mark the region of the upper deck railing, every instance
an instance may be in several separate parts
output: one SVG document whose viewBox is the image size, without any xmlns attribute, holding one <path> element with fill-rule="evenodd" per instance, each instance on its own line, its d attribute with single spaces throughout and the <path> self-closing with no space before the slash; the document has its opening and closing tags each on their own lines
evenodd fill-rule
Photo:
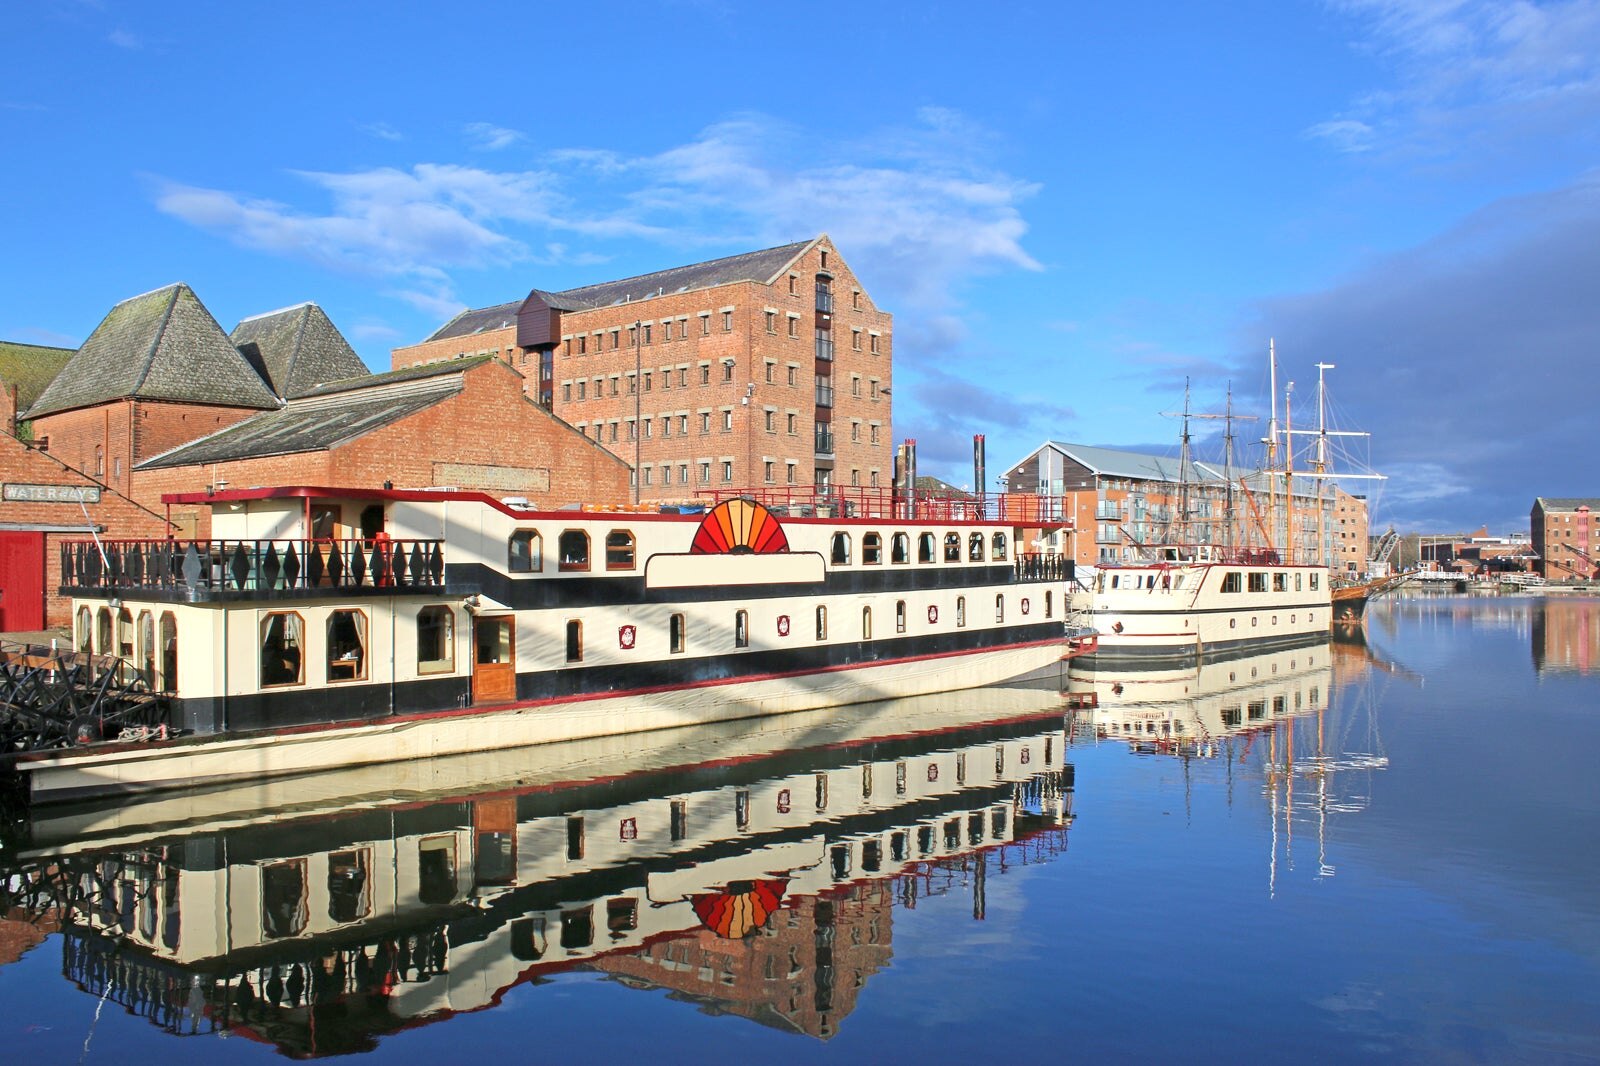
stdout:
<svg viewBox="0 0 1600 1066">
<path fill-rule="evenodd" d="M 908 498 L 891 488 L 855 486 L 761 486 L 698 491 L 695 495 L 709 506 L 731 498 L 754 499 L 780 515 L 796 517 L 833 517 L 945 522 L 968 522 L 983 521 L 1058 528 L 1072 526 L 1072 514 L 1061 497 L 1026 493 L 994 493 L 983 495 L 950 494 L 920 491 Z"/>
<path fill-rule="evenodd" d="M 193 598 L 232 593 L 302 594 L 319 590 L 390 592 L 442 592 L 444 565 L 443 542 L 439 540 L 144 540 L 70 541 L 61 544 L 62 588 L 76 592 L 164 591 Z"/>
</svg>

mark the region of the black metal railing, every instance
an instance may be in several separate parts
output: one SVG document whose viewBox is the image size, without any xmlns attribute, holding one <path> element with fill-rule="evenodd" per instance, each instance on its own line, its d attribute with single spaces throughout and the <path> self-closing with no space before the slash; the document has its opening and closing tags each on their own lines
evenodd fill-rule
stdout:
<svg viewBox="0 0 1600 1066">
<path fill-rule="evenodd" d="M 833 433 L 822 425 L 818 424 L 815 430 L 815 455 L 833 455 L 835 451 L 835 438 Z"/>
<path fill-rule="evenodd" d="M 1033 553 L 1020 553 L 1015 557 L 1014 566 L 1015 579 L 1019 581 L 1069 581 L 1075 578 L 1074 560 L 1071 556 L 1059 554 Z"/>
<path fill-rule="evenodd" d="M 439 540 L 356 540 L 71 541 L 61 544 L 62 586 L 75 589 L 246 592 L 264 591 L 297 592 L 319 589 L 436 591 L 443 588 L 443 542 Z"/>
</svg>

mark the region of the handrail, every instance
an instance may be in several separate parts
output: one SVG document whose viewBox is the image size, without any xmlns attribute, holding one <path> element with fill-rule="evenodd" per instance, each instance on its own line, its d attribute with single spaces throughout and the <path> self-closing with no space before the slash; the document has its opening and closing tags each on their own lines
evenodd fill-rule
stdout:
<svg viewBox="0 0 1600 1066">
<path fill-rule="evenodd" d="M 121 590 L 306 591 L 317 589 L 442 589 L 444 562 L 442 540 L 378 540 L 291 539 L 186 541 L 160 540 L 67 541 L 61 544 L 62 587 L 111 591 Z"/>
</svg>

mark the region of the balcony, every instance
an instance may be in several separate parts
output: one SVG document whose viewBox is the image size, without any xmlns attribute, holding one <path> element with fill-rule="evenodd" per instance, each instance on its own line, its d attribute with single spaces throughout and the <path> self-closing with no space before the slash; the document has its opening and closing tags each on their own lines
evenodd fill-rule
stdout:
<svg viewBox="0 0 1600 1066">
<path fill-rule="evenodd" d="M 821 407 L 832 408 L 834 400 L 834 389 L 830 386 L 817 385 L 815 392 L 815 400 L 816 406 Z"/>
<path fill-rule="evenodd" d="M 1075 562 L 1071 556 L 1051 553 L 1021 553 L 1016 556 L 1014 563 L 1014 577 L 1017 582 L 1069 581 L 1075 580 Z"/>
<path fill-rule="evenodd" d="M 363 592 L 374 594 L 443 594 L 443 542 L 439 540 L 276 540 L 208 541 L 140 540 L 136 541 L 70 541 L 61 545 L 62 583 L 64 595 L 106 595 L 153 594 L 151 598 L 199 601 L 239 598 L 268 598 Z"/>
<path fill-rule="evenodd" d="M 818 425 L 815 430 L 815 454 L 819 457 L 835 455 L 835 436 L 825 425 Z"/>
<path fill-rule="evenodd" d="M 815 339 L 815 358 L 820 361 L 829 362 L 833 360 L 833 343 L 831 339 L 831 335 L 819 332 Z"/>
</svg>

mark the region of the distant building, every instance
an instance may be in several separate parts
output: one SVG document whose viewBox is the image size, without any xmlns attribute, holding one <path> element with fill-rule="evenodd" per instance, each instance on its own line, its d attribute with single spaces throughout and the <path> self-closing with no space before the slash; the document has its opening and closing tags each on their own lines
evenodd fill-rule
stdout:
<svg viewBox="0 0 1600 1066">
<path fill-rule="evenodd" d="M 1538 572 L 1548 581 L 1586 581 L 1600 578 L 1600 530 L 1595 527 L 1594 514 L 1600 510 L 1600 498 L 1562 498 L 1540 497 L 1534 501 L 1530 516 L 1531 547 L 1538 560 Z"/>
<path fill-rule="evenodd" d="M 637 470 L 637 495 L 644 501 L 693 502 L 697 493 L 750 487 L 824 494 L 833 486 L 890 487 L 893 471 L 891 399 L 892 317 L 878 309 L 826 235 L 811 240 L 559 292 L 533 289 L 521 300 L 463 312 L 419 344 L 393 350 L 394 368 L 492 353 L 525 373 L 535 400 Z"/>
<path fill-rule="evenodd" d="M 1291 501 L 1285 501 L 1281 477 L 1225 470 L 1220 464 L 1190 461 L 1186 466 L 1177 458 L 1049 440 L 1003 475 L 1009 501 L 1037 493 L 1037 503 L 1030 509 L 1070 526 L 1072 545 L 1059 545 L 1056 533 L 1044 524 L 1036 533 L 1038 550 L 1068 552 L 1079 565 L 1103 565 L 1140 559 L 1150 548 L 1172 544 L 1231 546 L 1236 549 L 1270 548 L 1298 561 L 1316 560 L 1343 572 L 1357 559 L 1356 573 L 1365 572 L 1368 521 L 1364 499 L 1338 491 L 1320 498 L 1298 485 Z"/>
</svg>

